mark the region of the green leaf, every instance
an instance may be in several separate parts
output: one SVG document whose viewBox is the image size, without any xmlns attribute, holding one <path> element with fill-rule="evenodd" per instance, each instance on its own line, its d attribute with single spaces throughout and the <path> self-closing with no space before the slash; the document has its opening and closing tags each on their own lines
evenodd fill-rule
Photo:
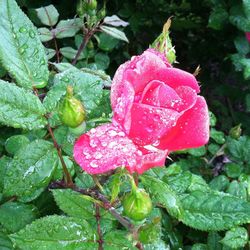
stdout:
<svg viewBox="0 0 250 250">
<path fill-rule="evenodd" d="M 209 17 L 208 27 L 212 28 L 216 30 L 220 30 L 223 29 L 224 25 L 227 23 L 228 19 L 228 14 L 226 10 L 221 6 L 216 6 L 213 10 Z"/>
<path fill-rule="evenodd" d="M 238 51 L 240 54 L 245 55 L 248 53 L 249 53 L 250 49 L 249 43 L 246 38 L 245 36 L 238 36 L 240 37 L 236 37 L 234 41 L 235 46 Z"/>
<path fill-rule="evenodd" d="M 15 135 L 10 137 L 9 137 L 5 143 L 5 148 L 8 153 L 12 155 L 16 154 L 18 150 L 22 148 L 22 147 L 28 145 L 30 141 L 29 140 L 26 136 L 22 135 Z"/>
<path fill-rule="evenodd" d="M 57 23 L 59 16 L 59 14 L 56 8 L 52 5 L 48 5 L 48 6 L 43 7 L 36 9 L 35 8 L 36 13 L 42 24 L 52 27 L 53 26 Z"/>
<path fill-rule="evenodd" d="M 117 230 L 113 230 L 113 231 L 108 233 L 104 235 L 104 249 L 107 250 L 115 250 L 119 249 L 130 250 L 136 250 L 137 248 L 133 246 L 132 242 L 129 240 L 128 235 L 126 231 Z"/>
<path fill-rule="evenodd" d="M 1 36 L 0 43 L 0 59 L 3 65 L 6 69 L 16 80 L 19 85 L 26 88 L 30 88 L 43 85 L 47 83 L 49 75 L 47 64 L 47 60 L 43 46 L 41 43 L 37 30 L 31 22 L 18 6 L 14 0 L 7 0 L 3 1 L 0 1 L 0 14 L 1 18 L 0 27 L 0 32 Z"/>
<path fill-rule="evenodd" d="M 228 178 L 224 175 L 219 175 L 212 179 L 210 183 L 209 184 L 210 188 L 214 190 L 220 191 L 224 191 L 228 188 L 229 184 L 230 183 Z"/>
<path fill-rule="evenodd" d="M 54 130 L 54 134 L 58 144 L 62 147 L 63 151 L 68 155 L 71 156 L 73 155 L 73 146 L 75 139 L 76 141 L 77 136 L 71 133 L 69 127 L 64 126 L 60 126 Z"/>
<path fill-rule="evenodd" d="M 169 245 L 168 245 L 162 240 L 160 240 L 156 242 L 151 244 L 145 244 L 144 246 L 144 250 L 169 250 L 171 249 Z"/>
<path fill-rule="evenodd" d="M 103 70 L 107 69 L 110 63 L 110 61 L 109 56 L 103 53 L 97 53 L 95 56 L 95 63 L 97 64 L 97 68 Z"/>
<path fill-rule="evenodd" d="M 117 39 L 124 41 L 128 43 L 129 42 L 124 32 L 123 32 L 116 28 L 103 25 L 99 27 L 101 28 L 100 29 L 107 34 Z"/>
<path fill-rule="evenodd" d="M 192 250 L 207 250 L 207 245 L 205 244 L 197 243 L 193 245 L 191 249 Z"/>
<path fill-rule="evenodd" d="M 116 39 L 111 36 L 109 36 L 109 35 L 105 33 L 101 33 L 99 36 L 98 42 L 98 46 L 101 50 L 109 52 L 110 51 L 111 51 L 118 45 L 119 41 L 119 40 Z"/>
<path fill-rule="evenodd" d="M 216 125 L 217 121 L 217 119 L 215 115 L 210 111 L 209 112 L 209 116 L 210 126 L 213 127 Z"/>
<path fill-rule="evenodd" d="M 235 196 L 245 200 L 247 200 L 247 190 L 244 184 L 245 183 L 240 183 L 236 180 L 232 181 L 229 185 L 228 189 L 225 191 L 228 193 Z"/>
<path fill-rule="evenodd" d="M 4 234 L 4 233 L 0 231 L 0 249 L 3 250 L 13 250 L 13 248 L 14 250 L 13 245 L 11 241 L 8 236 Z"/>
<path fill-rule="evenodd" d="M 48 60 L 52 59 L 56 54 L 56 50 L 48 48 L 46 48 L 46 55 Z"/>
<path fill-rule="evenodd" d="M 13 159 L 6 156 L 4 156 L 0 158 L 0 176 L 2 176 L 2 178 L 0 178 L 0 192 L 1 192 L 4 186 L 4 180 L 5 176 L 8 166 L 8 165 L 11 161 Z"/>
<path fill-rule="evenodd" d="M 62 47 L 64 48 L 60 48 L 60 52 L 65 58 L 73 60 L 71 59 L 74 59 L 77 53 L 77 50 L 74 49 L 70 47 Z M 78 60 L 82 60 L 82 59 L 86 58 L 86 56 L 84 52 L 82 52 L 78 58 Z"/>
<path fill-rule="evenodd" d="M 35 140 L 23 148 L 18 151 L 13 160 L 8 167 L 4 181 L 4 195 L 9 196 L 17 196 L 19 201 L 28 202 L 38 197 L 47 186 L 51 179 L 57 164 L 58 158 L 56 151 L 52 143 L 44 140 Z"/>
<path fill-rule="evenodd" d="M 243 170 L 243 166 L 239 164 L 233 163 L 228 163 L 224 165 L 224 168 L 226 173 L 228 177 L 233 178 L 238 178 L 242 172 Z"/>
<path fill-rule="evenodd" d="M 242 7 L 240 3 L 239 5 L 233 5 L 230 11 L 229 21 L 239 29 L 245 32 L 247 32 L 249 30 L 250 20 L 247 18 L 246 17 L 244 12 L 243 5 Z"/>
<path fill-rule="evenodd" d="M 214 140 L 219 144 L 221 144 L 225 143 L 225 139 L 224 134 L 222 131 L 218 131 L 213 128 L 210 130 L 210 137 Z"/>
<path fill-rule="evenodd" d="M 29 224 L 34 220 L 35 220 L 38 214 L 38 211 L 35 206 L 31 205 L 28 205 L 16 202 L 7 202 L 0 206 L 0 224 L 6 229 L 11 232 L 16 232 L 23 228 L 28 224 Z"/>
<path fill-rule="evenodd" d="M 45 126 L 47 122 L 44 116 L 46 112 L 43 106 L 38 97 L 37 97 L 30 92 L 18 87 L 11 83 L 0 80 L 0 90 L 1 94 L 0 99 L 0 123 L 9 126 L 16 128 L 30 129 L 36 129 L 41 128 Z"/>
<path fill-rule="evenodd" d="M 38 31 L 39 36 L 41 41 L 44 42 L 45 42 L 49 41 L 53 39 L 53 35 L 51 31 L 49 29 L 42 27 L 43 28 L 39 28 Z"/>
<path fill-rule="evenodd" d="M 188 188 L 191 184 L 192 179 L 192 175 L 189 171 L 185 171 L 176 175 L 166 176 L 163 177 L 163 181 L 167 183 L 173 191 L 174 191 L 179 194 L 184 193 Z"/>
<path fill-rule="evenodd" d="M 106 16 L 103 21 L 104 23 L 105 24 L 113 26 L 118 27 L 120 26 L 125 27 L 129 25 L 129 23 L 122 20 L 117 16 L 115 15 L 111 15 L 113 16 Z"/>
<path fill-rule="evenodd" d="M 242 247 L 244 247 L 248 242 L 248 233 L 246 229 L 242 227 L 235 227 L 237 228 L 233 228 L 226 232 L 225 236 L 221 241 L 222 244 L 231 248 L 236 249 Z"/>
<path fill-rule="evenodd" d="M 208 250 L 220 250 L 222 249 L 222 245 L 220 243 L 221 238 L 219 234 L 216 232 L 209 232 L 207 240 L 207 244 Z"/>
<path fill-rule="evenodd" d="M 52 179 L 55 180 L 62 180 L 63 178 L 63 169 L 61 161 L 58 161 L 58 166 L 57 166 Z M 64 161 L 68 170 L 72 177 L 75 173 L 74 169 L 74 165 L 72 161 L 68 156 L 63 156 Z"/>
<path fill-rule="evenodd" d="M 82 219 L 91 219 L 94 215 L 93 203 L 90 201 L 85 199 L 83 195 L 79 193 L 73 191 L 69 189 L 59 189 L 55 190 L 52 190 L 53 195 L 57 204 L 61 210 L 65 213 L 70 216 L 75 217 Z"/>
<path fill-rule="evenodd" d="M 177 196 L 171 189 L 168 184 L 167 184 L 160 180 L 150 176 L 146 175 L 144 175 L 141 179 L 143 184 L 145 188 L 152 196 L 153 200 L 163 205 L 168 211 L 171 215 L 177 218 L 183 217 L 182 216 L 182 212 L 183 212 L 180 201 L 179 200 Z"/>
<path fill-rule="evenodd" d="M 97 249 L 98 244 L 94 242 L 95 235 L 94 235 L 93 231 L 87 222 L 82 219 L 73 218 L 55 215 L 42 218 L 35 221 L 17 233 L 10 235 L 10 237 L 14 244 L 21 249 L 26 250 L 67 250 L 83 249 L 90 250 Z"/>
<path fill-rule="evenodd" d="M 88 118 L 94 117 L 94 112 L 99 109 L 100 102 L 103 94 L 103 80 L 99 76 L 92 74 L 83 72 L 77 69 L 70 69 L 56 75 L 54 81 L 54 85 L 48 93 L 44 101 L 44 105 L 48 111 L 53 111 L 57 106 L 62 97 L 65 95 L 67 86 L 70 85 L 74 88 L 75 97 L 81 101 L 86 109 Z"/>
<path fill-rule="evenodd" d="M 185 224 L 189 226 L 200 230 L 211 231 L 216 231 L 225 230 L 238 225 L 246 223 L 250 221 L 250 204 L 241 199 L 237 198 L 233 196 L 218 192 L 211 192 L 195 191 L 190 194 L 185 194 L 181 196 L 181 203 L 183 207 L 183 215 L 181 221 Z"/>
<path fill-rule="evenodd" d="M 80 18 L 76 18 L 74 19 L 62 20 L 57 24 L 56 28 L 51 31 L 55 34 L 56 38 L 60 39 L 68 37 L 72 37 L 82 28 L 83 24 L 81 19 Z"/>
<path fill-rule="evenodd" d="M 250 160 L 250 137 L 246 136 L 241 136 L 238 140 L 230 138 L 228 138 L 227 145 L 227 150 L 231 158 L 234 160 L 242 162 L 242 161 L 247 162 L 249 162 Z"/>
<path fill-rule="evenodd" d="M 191 192 L 199 190 L 202 191 L 208 191 L 210 190 L 208 185 L 204 179 L 200 176 L 198 175 L 192 174 L 191 183 L 189 187 L 188 186 L 188 191 Z"/>
<path fill-rule="evenodd" d="M 198 157 L 204 156 L 206 154 L 206 150 L 205 146 L 204 146 L 197 148 L 189 149 L 187 152 L 191 155 Z"/>
</svg>

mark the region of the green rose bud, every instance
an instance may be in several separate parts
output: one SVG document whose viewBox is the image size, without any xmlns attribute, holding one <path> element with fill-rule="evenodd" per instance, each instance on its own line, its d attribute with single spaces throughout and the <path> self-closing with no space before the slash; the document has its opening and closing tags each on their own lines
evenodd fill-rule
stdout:
<svg viewBox="0 0 250 250">
<path fill-rule="evenodd" d="M 176 58 L 174 46 L 172 46 L 171 37 L 170 39 L 169 32 L 170 34 L 169 29 L 171 25 L 171 19 L 169 18 L 165 24 L 164 24 L 162 33 L 158 36 L 151 46 L 151 48 L 153 48 L 160 52 L 165 54 L 166 57 L 171 64 L 175 62 Z"/>
<path fill-rule="evenodd" d="M 97 1 L 95 0 L 79 0 L 77 6 L 77 13 L 80 17 L 84 17 L 83 16 L 85 13 L 91 16 L 92 15 L 96 12 L 93 12 L 96 10 L 97 6 Z"/>
<path fill-rule="evenodd" d="M 242 130 L 241 128 L 241 124 L 238 125 L 230 129 L 229 134 L 233 139 L 239 139 L 239 138 L 241 135 Z"/>
<path fill-rule="evenodd" d="M 78 127 L 81 123 L 82 124 L 85 119 L 85 110 L 81 102 L 73 96 L 73 88 L 70 86 L 67 87 L 67 92 L 65 97 L 60 105 L 59 110 L 59 116 L 62 123 L 69 127 L 74 128 Z"/>
<path fill-rule="evenodd" d="M 122 202 L 124 213 L 126 216 L 135 221 L 140 221 L 146 218 L 150 213 L 152 209 L 152 204 L 151 200 L 149 196 L 144 189 L 141 189 L 137 188 L 132 190 L 130 193 L 126 194 Z"/>
</svg>

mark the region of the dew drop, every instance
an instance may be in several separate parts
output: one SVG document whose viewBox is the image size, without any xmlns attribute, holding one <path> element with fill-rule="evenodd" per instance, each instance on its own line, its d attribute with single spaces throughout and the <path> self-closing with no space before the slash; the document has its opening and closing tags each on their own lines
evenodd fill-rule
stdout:
<svg viewBox="0 0 250 250">
<path fill-rule="evenodd" d="M 19 30 L 20 33 L 26 33 L 27 31 L 28 30 L 24 27 L 21 27 Z"/>
<path fill-rule="evenodd" d="M 104 148 L 105 147 L 108 145 L 107 142 L 101 142 L 101 144 Z"/>
<path fill-rule="evenodd" d="M 94 154 L 94 158 L 97 159 L 97 160 L 102 158 L 103 157 L 102 153 L 98 152 L 97 152 Z"/>
<path fill-rule="evenodd" d="M 35 32 L 32 30 L 30 30 L 29 33 L 30 38 L 34 38 L 35 36 Z"/>
<path fill-rule="evenodd" d="M 22 54 L 25 52 L 25 49 L 21 47 L 21 48 L 18 49 L 19 53 Z"/>
<path fill-rule="evenodd" d="M 90 146 L 94 148 L 98 146 L 97 145 L 95 141 L 96 140 L 90 140 Z"/>
<path fill-rule="evenodd" d="M 124 137 L 125 135 L 125 133 L 121 131 L 121 132 L 118 133 L 118 136 Z"/>
<path fill-rule="evenodd" d="M 112 148 L 118 144 L 115 142 L 110 142 L 108 146 L 108 148 Z"/>
<path fill-rule="evenodd" d="M 42 59 L 41 61 L 41 65 L 45 65 L 46 62 L 45 59 Z"/>
<path fill-rule="evenodd" d="M 112 137 L 113 137 L 117 136 L 117 132 L 113 130 L 110 130 L 110 132 L 109 130 L 107 134 Z"/>
<path fill-rule="evenodd" d="M 94 160 L 90 162 L 90 166 L 93 168 L 97 168 L 98 166 L 98 165 L 95 160 Z"/>
</svg>

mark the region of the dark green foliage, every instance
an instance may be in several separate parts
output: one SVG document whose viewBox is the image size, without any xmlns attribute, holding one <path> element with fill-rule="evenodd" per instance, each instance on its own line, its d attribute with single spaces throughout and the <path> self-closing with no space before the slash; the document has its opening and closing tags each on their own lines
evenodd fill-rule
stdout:
<svg viewBox="0 0 250 250">
<path fill-rule="evenodd" d="M 102 249 L 106 250 L 127 249 L 139 249 L 138 239 L 146 250 L 158 249 L 163 250 L 210 250 L 249 249 L 250 195 L 250 122 L 249 118 L 250 104 L 250 46 L 244 33 L 250 31 L 250 0 L 224 0 L 188 1 L 184 0 L 170 1 L 163 0 L 107 1 L 87 1 L 92 7 L 84 6 L 76 11 L 77 1 L 37 0 L 0 0 L 0 195 L 0 250 L 20 249 L 29 250 L 54 250 Z M 139 188 L 144 188 L 152 199 L 153 209 L 146 219 L 135 222 L 126 218 L 121 201 L 131 189 L 128 173 L 121 168 L 111 175 L 92 176 L 82 171 L 73 160 L 72 149 L 76 139 L 88 130 L 111 120 L 110 90 L 111 80 L 118 66 L 125 61 L 147 49 L 160 34 L 164 24 L 172 15 L 171 36 L 178 62 L 175 66 L 193 73 L 200 64 L 201 70 L 197 77 L 210 109 L 210 140 L 207 146 L 171 153 L 170 157 L 174 162 L 167 161 L 166 166 L 152 169 L 139 177 Z M 73 88 L 74 95 L 83 105 L 86 111 L 86 121 L 75 129 L 67 127 L 59 118 L 59 108 L 69 85 Z M 65 164 L 75 185 L 65 186 Z M 90 30 L 98 24 L 98 29 L 88 37 L 85 29 Z M 117 220 L 117 214 L 126 221 Z M 131 224 L 125 228 L 126 222 Z"/>
</svg>

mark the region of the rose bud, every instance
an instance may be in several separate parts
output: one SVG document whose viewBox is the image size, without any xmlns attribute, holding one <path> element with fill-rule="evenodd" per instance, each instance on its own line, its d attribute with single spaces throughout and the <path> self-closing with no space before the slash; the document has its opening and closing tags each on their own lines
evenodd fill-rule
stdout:
<svg viewBox="0 0 250 250">
<path fill-rule="evenodd" d="M 122 203 L 124 211 L 124 214 L 131 219 L 135 221 L 140 221 L 144 219 L 149 215 L 152 210 L 152 204 L 151 200 L 149 196 L 144 189 L 143 189 L 135 188 L 137 189 L 132 189 L 130 193 L 126 194 L 124 198 L 123 199 Z"/>
<path fill-rule="evenodd" d="M 60 105 L 59 110 L 59 116 L 62 123 L 67 126 L 73 128 L 75 128 L 82 124 L 85 118 L 85 110 L 81 102 L 73 96 L 73 88 L 70 86 L 67 87 L 67 92 L 65 97 Z"/>
</svg>

